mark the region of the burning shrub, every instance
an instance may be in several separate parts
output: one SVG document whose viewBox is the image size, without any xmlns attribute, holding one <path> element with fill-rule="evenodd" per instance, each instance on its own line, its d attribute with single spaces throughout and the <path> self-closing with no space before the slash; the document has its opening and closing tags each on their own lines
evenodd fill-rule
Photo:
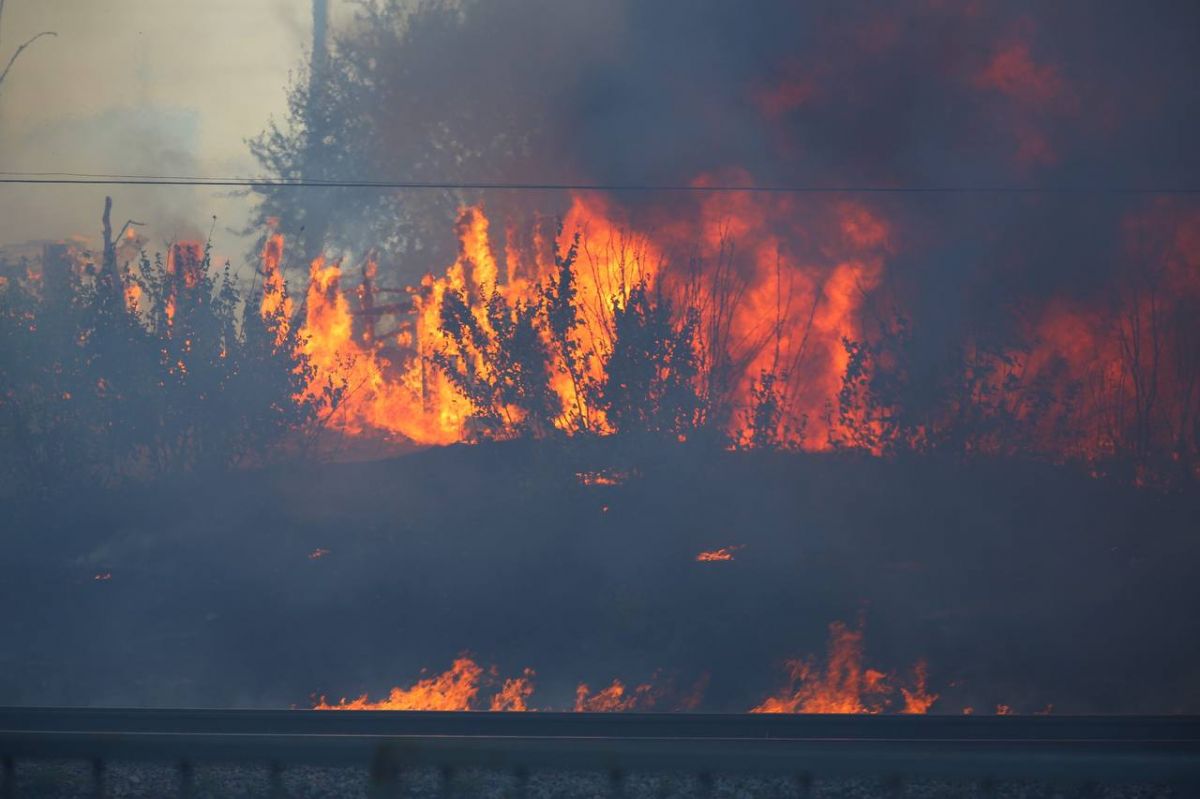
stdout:
<svg viewBox="0 0 1200 799">
<path fill-rule="evenodd" d="M 685 309 L 680 322 L 676 320 L 670 300 L 661 294 L 654 295 L 644 280 L 633 288 L 624 304 L 614 301 L 612 312 L 614 323 L 613 350 L 606 363 L 601 403 L 617 431 L 627 433 L 655 433 L 685 436 L 695 428 L 698 422 L 700 401 L 697 395 L 696 379 L 699 371 L 695 349 L 695 340 L 699 314 L 695 308 Z"/>
<path fill-rule="evenodd" d="M 47 246 L 37 279 L 11 284 L 0 294 L 0 370 L 5 466 L 15 481 L 45 486 L 92 477 L 115 481 L 124 477 L 222 468 L 261 460 L 312 417 L 312 403 L 296 399 L 313 376 L 295 346 L 298 334 L 249 314 L 239 319 L 242 301 L 229 267 L 215 273 L 207 245 L 178 242 L 164 255 L 139 254 L 136 267 L 117 272 L 118 244 L 113 238 L 105 209 L 106 249 L 98 266 L 89 252 Z"/>
<path fill-rule="evenodd" d="M 455 354 L 444 350 L 433 354 L 434 363 L 441 368 L 472 406 L 474 420 L 489 437 L 500 437 L 527 432 L 542 435 L 551 430 L 553 421 L 561 415 L 561 404 L 549 385 L 548 349 L 539 331 L 539 306 L 518 301 L 512 305 L 494 289 L 485 302 L 486 321 L 478 320 L 462 292 L 449 292 L 442 301 L 442 330 L 455 345 Z"/>
</svg>

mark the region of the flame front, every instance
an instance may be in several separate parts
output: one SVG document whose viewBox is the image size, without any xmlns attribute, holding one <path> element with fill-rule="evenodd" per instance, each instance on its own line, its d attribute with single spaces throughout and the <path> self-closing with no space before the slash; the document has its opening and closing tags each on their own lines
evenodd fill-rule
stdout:
<svg viewBox="0 0 1200 799">
<path fill-rule="evenodd" d="M 897 711 L 906 714 L 927 714 L 940 696 L 928 688 L 928 667 L 924 660 L 916 662 L 907 681 L 877 670 L 864 667 L 862 629 L 852 629 L 840 621 L 829 625 L 829 646 L 824 667 L 811 658 L 787 661 L 788 683 L 784 689 L 752 708 L 751 713 L 806 713 L 873 714 L 893 710 L 895 698 L 903 700 Z M 534 692 L 534 671 L 526 667 L 520 676 L 506 679 L 496 687 L 500 675 L 494 666 L 487 671 L 466 654 L 455 660 L 450 670 L 418 681 L 409 687 L 393 687 L 386 698 L 374 701 L 363 695 L 353 700 L 341 699 L 336 705 L 321 698 L 313 707 L 319 710 L 451 710 L 530 711 L 536 708 L 529 702 Z M 695 711 L 702 703 L 709 676 L 705 674 L 691 689 L 680 692 L 673 687 L 674 678 L 664 680 L 658 671 L 649 681 L 631 686 L 619 678 L 595 692 L 586 682 L 577 683 L 572 709 L 576 712 L 620 712 L 662 710 Z M 480 696 L 485 687 L 493 692 L 487 700 Z M 999 706 L 996 713 L 1008 713 L 1008 706 Z"/>
<path fill-rule="evenodd" d="M 319 710 L 424 710 L 463 711 L 471 709 L 479 693 L 483 669 L 470 657 L 457 658 L 449 670 L 441 674 L 419 681 L 407 688 L 394 687 L 386 698 L 373 702 L 365 694 L 353 700 L 342 699 L 336 704 L 328 704 L 323 697 L 313 708 Z"/>
</svg>

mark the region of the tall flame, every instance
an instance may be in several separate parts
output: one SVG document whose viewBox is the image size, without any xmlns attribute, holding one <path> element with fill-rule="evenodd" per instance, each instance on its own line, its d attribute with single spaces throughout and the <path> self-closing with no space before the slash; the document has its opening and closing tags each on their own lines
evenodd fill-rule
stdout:
<svg viewBox="0 0 1200 799">
<path fill-rule="evenodd" d="M 533 678 L 534 674 L 533 670 L 527 668 L 521 677 L 506 679 L 501 688 L 492 698 L 489 709 L 493 711 L 530 711 L 528 701 L 534 690 Z"/>
<path fill-rule="evenodd" d="M 841 622 L 833 622 L 829 628 L 829 651 L 824 668 L 811 658 L 789 660 L 786 664 L 788 683 L 780 692 L 751 709 L 751 713 L 808 713 L 875 714 L 888 709 L 894 691 L 888 674 L 864 666 L 863 648 L 864 636 L 862 629 L 851 629 Z M 927 667 L 920 661 L 914 668 L 914 687 L 900 689 L 905 702 L 903 713 L 926 714 L 938 697 L 927 690 Z"/>
<path fill-rule="evenodd" d="M 458 221 L 459 255 L 441 274 L 428 274 L 411 293 L 411 311 L 390 341 L 375 337 L 373 324 L 356 337 L 355 312 L 341 284 L 342 267 L 319 258 L 312 264 L 300 339 L 316 374 L 309 396 L 319 396 L 331 383 L 341 389 L 341 398 L 326 405 L 330 426 L 352 436 L 367 433 L 400 435 L 420 444 L 443 444 L 472 439 L 472 403 L 439 364 L 452 364 L 476 381 L 498 383 L 512 376 L 500 373 L 488 343 L 500 337 L 494 306 L 516 312 L 537 307 L 561 266 L 546 251 L 568 252 L 579 235 L 570 302 L 577 321 L 557 339 L 544 321 L 535 332 L 547 356 L 546 372 L 556 408 L 551 423 L 563 431 L 613 432 L 605 409 L 588 400 L 586 387 L 601 384 L 616 341 L 614 313 L 625 306 L 635 289 L 659 293 L 677 306 L 697 309 L 702 317 L 694 346 L 701 361 L 732 357 L 735 374 L 727 390 L 735 407 L 748 406 L 759 373 L 784 370 L 790 374 L 788 385 L 781 386 L 795 412 L 809 421 L 811 434 L 802 441 L 797 426 L 781 419 L 774 438 L 819 449 L 829 445 L 820 412 L 838 387 L 847 357 L 841 340 L 860 335 L 856 317 L 863 297 L 879 283 L 889 238 L 888 226 L 865 207 L 846 202 L 836 207 L 835 263 L 783 263 L 784 241 L 770 230 L 795 209 L 769 206 L 747 196 L 719 205 L 712 200 L 700 209 L 700 258 L 714 262 L 706 275 L 665 271 L 669 242 L 683 238 L 683 229 L 668 227 L 657 237 L 640 234 L 615 221 L 612 207 L 599 195 L 577 195 L 563 220 L 562 233 L 551 242 L 535 231 L 532 253 L 516 246 L 511 231 L 502 258 L 491 247 L 489 219 L 480 207 L 464 208 Z M 276 233 L 264 248 L 263 316 L 289 311 L 278 266 L 283 241 Z M 749 270 L 726 262 L 732 235 L 755 242 Z M 472 337 L 452 336 L 445 328 L 448 308 L 466 303 L 462 323 L 472 327 Z M 511 426 L 525 422 L 521 408 L 498 398 L 492 411 Z M 373 314 L 374 263 L 367 264 L 358 304 Z M 745 416 L 735 413 L 725 422 L 734 437 Z M 722 387 L 697 385 L 698 392 L 715 392 Z"/>
<path fill-rule="evenodd" d="M 293 305 L 291 299 L 287 294 L 281 267 L 284 247 L 284 236 L 278 232 L 267 237 L 262 256 L 262 275 L 263 281 L 260 305 L 260 312 L 263 319 L 271 324 L 276 334 L 276 344 L 283 344 L 289 333 L 293 311 Z"/>
</svg>

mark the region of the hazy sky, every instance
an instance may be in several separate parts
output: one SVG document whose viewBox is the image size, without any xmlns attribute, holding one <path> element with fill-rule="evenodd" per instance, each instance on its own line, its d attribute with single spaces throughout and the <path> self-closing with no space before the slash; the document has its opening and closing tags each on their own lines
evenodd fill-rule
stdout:
<svg viewBox="0 0 1200 799">
<path fill-rule="evenodd" d="M 269 117 L 284 114 L 289 75 L 305 56 L 311 41 L 311 0 L 8 0 L 0 33 L 0 57 L 5 63 L 16 46 L 39 30 L 55 30 L 59 37 L 42 39 L 26 52 L 0 90 L 0 170 L 150 174 L 244 175 L 256 171 L 244 140 L 262 130 Z M 105 191 L 113 193 L 118 217 L 147 221 L 152 242 L 207 231 L 213 214 L 218 214 L 217 252 L 238 257 L 243 246 L 221 228 L 245 225 L 246 200 L 191 188 L 0 187 L 0 244 L 77 234 L 96 236 Z"/>
</svg>

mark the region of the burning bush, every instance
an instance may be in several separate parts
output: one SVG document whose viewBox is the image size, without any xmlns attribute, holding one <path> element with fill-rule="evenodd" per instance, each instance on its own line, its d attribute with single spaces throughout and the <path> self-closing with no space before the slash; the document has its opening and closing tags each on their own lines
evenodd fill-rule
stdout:
<svg viewBox="0 0 1200 799">
<path fill-rule="evenodd" d="M 66 480 L 117 480 L 128 477 L 217 469 L 264 460 L 279 452 L 283 441 L 312 421 L 315 405 L 301 395 L 315 377 L 298 345 L 300 331 L 288 330 L 282 319 L 244 313 L 241 295 L 229 266 L 215 271 L 208 247 L 199 243 L 174 243 L 165 255 L 142 253 L 129 225 L 114 239 L 106 206 L 104 250 L 99 259 L 82 248 L 47 246 L 40 266 L 0 291 L 0 372 L 3 451 L 7 486 L 53 487 Z M 123 270 L 118 270 L 118 251 L 130 259 Z"/>
</svg>

